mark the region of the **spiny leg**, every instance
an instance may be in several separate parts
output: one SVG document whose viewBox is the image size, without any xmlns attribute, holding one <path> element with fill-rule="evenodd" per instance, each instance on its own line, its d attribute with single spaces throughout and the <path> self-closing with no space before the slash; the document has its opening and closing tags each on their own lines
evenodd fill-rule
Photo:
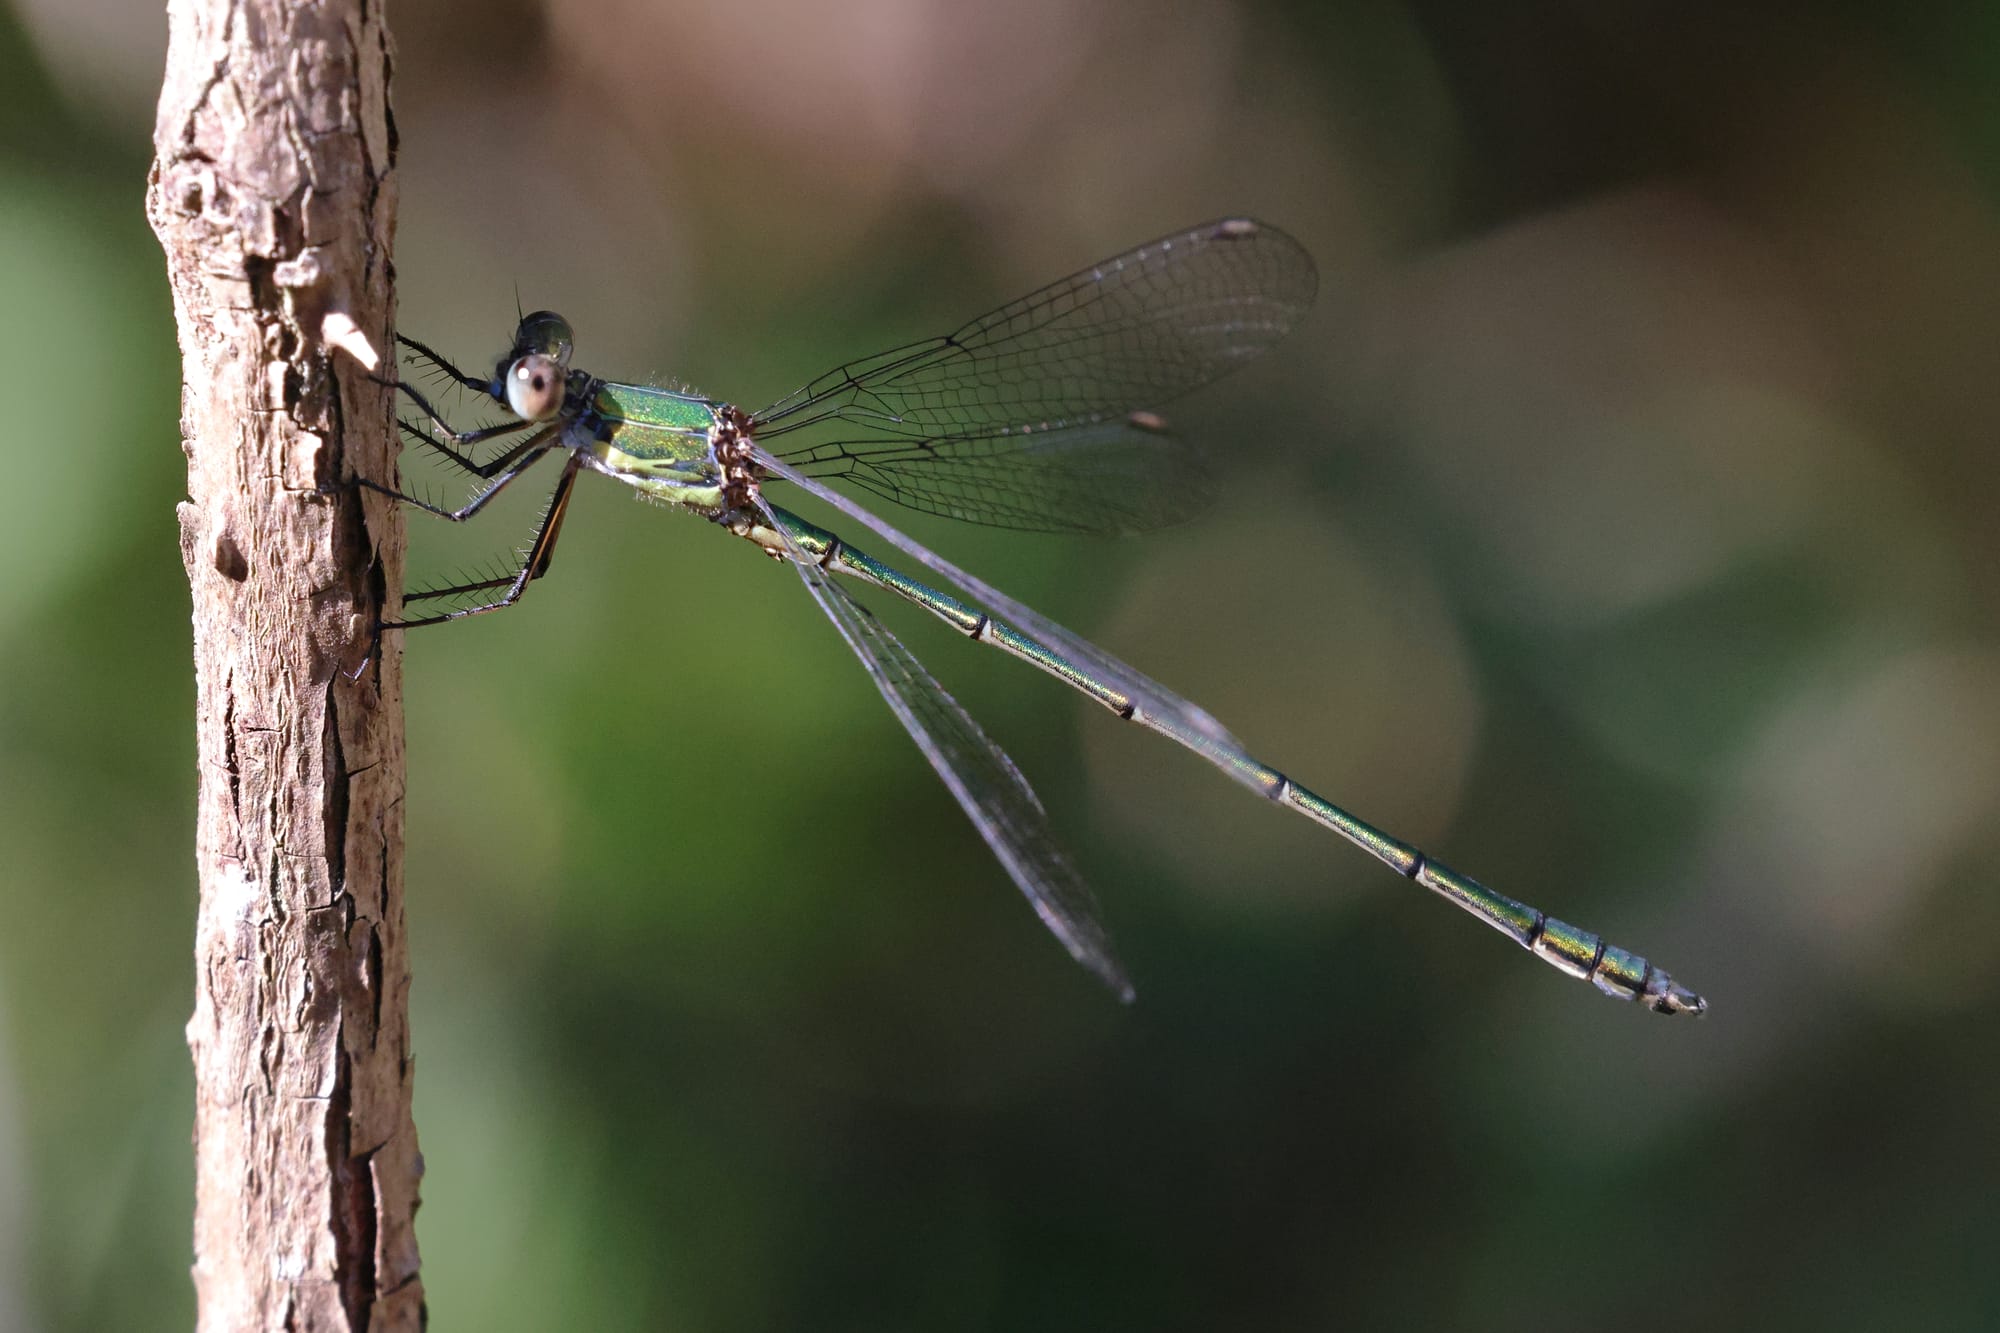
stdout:
<svg viewBox="0 0 2000 1333">
<path fill-rule="evenodd" d="M 490 384 L 464 372 L 442 355 L 420 342 L 399 333 L 397 341 L 462 386 L 483 393 L 490 393 Z"/>
<path fill-rule="evenodd" d="M 406 420 L 398 419 L 398 427 L 412 439 L 441 457 L 460 470 L 482 479 L 490 478 L 507 466 L 537 436 L 530 436 L 485 463 L 479 463 L 454 449 L 435 434 Z M 526 421 L 512 421 L 461 433 L 451 432 L 452 441 L 460 445 L 476 444 L 534 428 L 537 423 Z"/>
<path fill-rule="evenodd" d="M 458 432 L 426 395 L 399 377 L 393 384 L 415 403 L 436 428 L 461 447 L 474 443 L 479 438 L 499 432 L 505 428 L 486 428 L 482 431 Z M 398 333 L 397 340 L 457 384 L 487 398 L 494 396 L 491 384 L 466 373 L 428 346 Z"/>
<path fill-rule="evenodd" d="M 491 386 L 467 374 L 427 346 L 398 333 L 396 341 L 417 352 L 434 367 L 460 386 L 474 390 L 483 396 L 491 396 Z M 370 375 L 371 379 L 382 386 L 403 392 L 412 399 L 437 428 L 456 439 L 461 435 L 426 396 L 400 376 Z"/>
<path fill-rule="evenodd" d="M 359 477 L 355 484 L 410 504 L 427 513 L 456 522 L 463 522 L 473 517 L 497 494 L 550 452 L 554 447 L 547 439 L 554 431 L 545 428 L 495 461 L 495 466 L 518 460 L 457 509 L 448 509 Z M 411 593 L 405 596 L 405 602 L 447 596 L 516 583 L 519 572 L 507 576 Z M 545 569 L 554 538 L 547 534 L 546 529 L 536 540 L 542 552 L 537 576 Z M 411 624 L 426 624 L 453 617 L 438 617 L 412 622 L 383 623 L 377 629 L 406 627 Z M 573 467 L 557 483 L 557 497 L 566 500 L 568 483 Z M 519 591 L 514 591 L 502 605 L 518 599 Z"/>
<path fill-rule="evenodd" d="M 399 378 L 391 385 L 409 397 L 428 417 L 434 429 L 427 432 L 399 419 L 399 426 L 452 465 L 488 483 L 457 509 L 448 509 L 364 478 L 356 478 L 356 484 L 455 522 L 467 521 L 553 448 L 554 428 L 532 429 L 534 422 L 513 421 L 462 432 L 456 429 L 419 390 Z M 376 622 L 375 639 L 386 629 L 403 629 L 447 621 L 512 604 L 519 599 L 528 582 L 547 571 L 578 466 L 573 459 L 558 481 L 536 540 L 522 569 L 511 576 L 409 594 L 404 601 L 424 600 L 506 585 L 508 592 L 496 601 L 440 615 L 399 622 Z M 490 386 L 464 372 L 427 345 L 399 334 L 397 340 L 459 385 L 486 396 Z M 511 435 L 526 428 L 532 432 L 486 463 L 479 463 L 458 451 L 479 443 Z"/>
<path fill-rule="evenodd" d="M 462 522 L 474 516 L 497 494 L 555 448 L 554 438 L 558 427 L 550 426 L 537 431 L 494 460 L 490 471 L 479 471 L 477 466 L 467 465 L 483 478 L 490 478 L 489 484 L 475 493 L 465 504 L 456 509 L 449 509 L 365 478 L 356 478 L 354 484 L 413 505 L 430 514 L 456 522 Z"/>
<path fill-rule="evenodd" d="M 419 426 L 406 419 L 399 418 L 398 425 L 409 436 L 440 454 L 464 470 L 478 472 L 481 466 L 456 450 L 498 439 L 532 428 L 536 423 L 524 420 L 513 420 L 463 431 Z"/>
<path fill-rule="evenodd" d="M 380 629 L 405 629 L 443 623 L 511 606 L 520 599 L 529 583 L 547 572 L 581 463 L 573 455 L 558 479 L 538 533 L 519 570 L 510 576 L 427 590 L 405 596 L 405 602 L 439 598 L 505 585 L 507 591 L 495 600 L 431 616 L 381 624 Z"/>
</svg>

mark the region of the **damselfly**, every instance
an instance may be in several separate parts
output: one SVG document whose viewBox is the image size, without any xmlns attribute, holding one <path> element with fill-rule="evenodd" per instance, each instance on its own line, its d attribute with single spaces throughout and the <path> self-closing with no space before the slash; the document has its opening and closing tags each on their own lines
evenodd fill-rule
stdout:
<svg viewBox="0 0 2000 1333">
<path fill-rule="evenodd" d="M 1225 219 L 1157 239 L 1024 296 L 946 334 L 842 365 L 757 413 L 687 392 L 600 378 L 572 366 L 571 326 L 548 310 L 525 316 L 489 379 L 467 374 L 418 341 L 398 339 L 413 355 L 512 414 L 504 423 L 457 432 L 417 389 L 400 385 L 431 422 L 405 429 L 481 484 L 462 507 L 447 508 L 374 486 L 448 519 L 464 521 L 545 457 L 564 460 L 544 517 L 519 566 L 502 576 L 414 592 L 405 600 L 467 603 L 383 628 L 436 624 L 512 605 L 548 567 L 578 474 L 599 471 L 657 500 L 692 510 L 791 565 L 1006 870 L 1069 953 L 1126 1000 L 1133 994 L 1081 876 L 1053 838 L 1043 806 L 1015 765 L 886 627 L 842 586 L 838 575 L 908 600 L 970 638 L 1021 657 L 1112 711 L 1184 745 L 1260 795 L 1332 829 L 1401 874 L 1481 918 L 1562 971 L 1663 1013 L 1703 1012 L 1704 1000 L 1640 957 L 1484 887 L 1337 807 L 1256 758 L 1208 713 L 925 548 L 824 482 L 831 478 L 917 510 L 976 523 L 1043 531 L 1107 533 L 1149 530 L 1191 515 L 1203 498 L 1209 474 L 1152 409 L 1268 351 L 1308 309 L 1317 285 L 1311 257 L 1283 231 L 1248 219 Z M 862 525 L 957 591 L 924 584 L 777 505 L 774 482 L 792 485 Z M 484 463 L 468 451 L 487 442 L 505 446 Z"/>
</svg>

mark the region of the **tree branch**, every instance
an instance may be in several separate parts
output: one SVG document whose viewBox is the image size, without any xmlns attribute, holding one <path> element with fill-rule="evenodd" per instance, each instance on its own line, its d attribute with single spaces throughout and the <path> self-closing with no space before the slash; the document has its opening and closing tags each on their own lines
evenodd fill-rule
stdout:
<svg viewBox="0 0 2000 1333">
<path fill-rule="evenodd" d="M 413 1118 L 401 864 L 403 753 L 399 660 L 392 646 L 361 669 L 386 590 L 400 587 L 403 537 L 394 506 L 339 485 L 345 478 L 392 476 L 389 392 L 336 350 L 391 349 L 396 144 L 386 96 L 392 58 L 379 0 L 175 0 L 147 211 L 166 252 L 184 362 L 183 427 L 190 499 L 179 508 L 181 546 L 193 597 L 199 772 L 196 1005 L 187 1030 L 196 1072 L 195 1280 L 201 1329 L 415 1330 L 425 1321 L 413 1223 L 420 1167 Z"/>
</svg>

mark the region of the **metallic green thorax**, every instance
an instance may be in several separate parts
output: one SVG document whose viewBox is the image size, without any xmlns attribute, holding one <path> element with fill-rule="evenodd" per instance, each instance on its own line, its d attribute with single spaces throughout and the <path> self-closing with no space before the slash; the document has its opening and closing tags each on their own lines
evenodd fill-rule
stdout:
<svg viewBox="0 0 2000 1333">
<path fill-rule="evenodd" d="M 716 403 L 699 396 L 639 385 L 599 381 L 590 408 L 607 423 L 621 423 L 702 437 L 714 422 Z"/>
<path fill-rule="evenodd" d="M 603 381 L 595 382 L 587 410 L 571 429 L 589 438 L 576 445 L 594 468 L 638 488 L 647 498 L 713 515 L 722 506 L 722 497 L 710 453 L 709 436 L 719 405 L 705 398 L 645 386 Z"/>
</svg>

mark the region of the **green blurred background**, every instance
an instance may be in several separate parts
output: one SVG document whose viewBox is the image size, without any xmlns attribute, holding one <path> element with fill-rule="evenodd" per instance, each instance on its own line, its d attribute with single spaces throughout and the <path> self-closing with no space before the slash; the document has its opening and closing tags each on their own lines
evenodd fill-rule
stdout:
<svg viewBox="0 0 2000 1333">
<path fill-rule="evenodd" d="M 895 624 L 1034 777 L 1101 898 L 1142 994 L 1121 1010 L 1045 935 L 789 574 L 712 531 L 586 483 L 555 570 L 523 609 L 410 641 L 408 857 L 426 1284 L 438 1328 L 938 1330 L 1653 1326 L 1979 1329 L 2000 1326 L 2000 1108 L 1992 1059 L 2000 844 L 2000 10 L 1980 4 L 1209 3 L 459 0 L 396 6 L 403 328 L 477 363 L 502 350 L 519 299 L 572 317 L 583 365 L 761 404 L 843 357 L 932 332 L 1097 257 L 1197 218 L 1247 211 L 1292 229 L 1322 265 L 1320 306 L 1279 356 L 1175 410 L 1229 465 L 1214 514 L 1155 537 L 1100 544 L 897 521 L 1215 711 L 1260 754 L 1466 871 L 1659 960 L 1711 998 L 1706 1022 L 1672 1022 L 1596 997 L 1341 845 L 1025 669 L 888 608 Z M 161 257 L 141 215 L 164 16 L 126 0 L 0 4 L 0 311 L 16 333 L 0 602 L 0 1329 L 89 1330 L 188 1326 L 193 767 L 187 601 L 176 545 L 178 367 Z M 412 518 L 415 578 L 509 546 L 531 513 L 461 532 Z M 732 855 L 690 854 L 689 828 L 740 828 Z M 687 718 L 728 717 L 728 754 Z"/>
</svg>

